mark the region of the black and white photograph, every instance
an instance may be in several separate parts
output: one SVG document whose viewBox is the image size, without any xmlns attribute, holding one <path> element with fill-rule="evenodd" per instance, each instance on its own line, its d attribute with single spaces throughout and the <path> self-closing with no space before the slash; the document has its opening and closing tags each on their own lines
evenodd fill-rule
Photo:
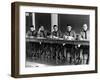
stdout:
<svg viewBox="0 0 100 80">
<path fill-rule="evenodd" d="M 97 7 L 90 6 L 66 5 L 49 4 L 29 3 L 19 3 L 19 2 L 13 4 L 14 8 L 12 7 L 13 8 L 13 12 L 12 29 L 13 34 L 12 35 L 12 49 L 13 47 L 12 54 L 12 71 L 15 77 L 29 77 L 44 76 L 48 76 L 76 74 L 93 73 L 97 73 Z"/>
<path fill-rule="evenodd" d="M 89 15 L 66 14 L 48 13 L 41 13 L 27 12 L 25 13 L 26 21 L 26 57 L 26 62 L 25 66 L 28 67 L 42 67 L 40 66 L 47 67 L 52 66 L 69 65 L 87 65 L 89 64 L 90 44 L 89 46 L 90 39 L 89 41 L 90 34 L 89 36 L 90 26 L 90 19 Z"/>
</svg>

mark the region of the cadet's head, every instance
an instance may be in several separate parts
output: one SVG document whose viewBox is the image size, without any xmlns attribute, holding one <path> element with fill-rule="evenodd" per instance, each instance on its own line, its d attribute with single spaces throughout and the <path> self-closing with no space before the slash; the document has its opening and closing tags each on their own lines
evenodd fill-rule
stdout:
<svg viewBox="0 0 100 80">
<path fill-rule="evenodd" d="M 40 28 L 38 28 L 42 31 L 44 31 L 44 26 L 40 26 Z"/>
<path fill-rule="evenodd" d="M 54 31 L 58 31 L 58 26 L 56 25 L 53 26 Z"/>
<path fill-rule="evenodd" d="M 33 25 L 31 25 L 30 28 L 31 31 L 34 31 L 35 29 Z"/>
<path fill-rule="evenodd" d="M 69 24 L 67 27 L 67 31 L 71 31 L 72 28 Z"/>
<path fill-rule="evenodd" d="M 88 28 L 87 24 L 83 24 L 82 29 L 83 27 L 83 29 L 85 32 Z"/>
</svg>

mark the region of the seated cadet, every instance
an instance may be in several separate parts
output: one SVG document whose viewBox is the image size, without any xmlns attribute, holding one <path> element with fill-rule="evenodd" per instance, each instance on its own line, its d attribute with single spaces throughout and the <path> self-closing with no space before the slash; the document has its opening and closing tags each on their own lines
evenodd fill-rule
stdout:
<svg viewBox="0 0 100 80">
<path fill-rule="evenodd" d="M 65 45 L 66 47 L 66 54 L 67 52 L 66 57 L 68 58 L 66 58 L 68 63 L 71 64 L 74 62 L 75 61 L 73 61 L 75 57 L 74 58 L 75 53 L 74 55 L 75 47 L 75 45 L 71 44 L 67 44 Z M 64 39 L 69 40 L 75 40 L 76 39 L 76 35 L 75 31 L 73 31 L 71 26 L 69 25 L 68 24 L 66 31 L 64 35 Z"/>
<path fill-rule="evenodd" d="M 37 36 L 37 32 L 34 27 L 35 26 L 31 25 L 29 30 L 27 31 L 26 36 L 28 38 L 38 37 Z M 26 47 L 27 51 L 26 49 L 27 53 L 27 56 L 28 54 L 31 58 L 33 54 L 34 56 L 33 52 L 35 44 L 34 44 L 31 42 L 27 42 L 26 45 L 27 49 Z"/>
<path fill-rule="evenodd" d="M 76 34 L 74 30 L 73 32 L 71 25 L 70 27 L 68 24 L 67 29 L 64 35 L 64 38 L 70 40 L 75 40 L 76 38 Z"/>
<path fill-rule="evenodd" d="M 52 55 L 55 59 L 56 60 L 56 64 L 59 64 L 60 60 L 61 61 L 63 53 L 61 55 L 61 51 L 64 49 L 61 49 L 62 45 L 58 45 L 54 44 L 56 45 L 55 50 L 55 57 L 54 54 Z M 58 30 L 58 26 L 56 25 L 54 25 L 53 28 L 53 32 L 51 33 L 52 37 L 52 38 L 57 39 L 59 39 L 63 37 L 61 32 L 62 31 Z"/>
<path fill-rule="evenodd" d="M 84 40 L 88 40 L 89 42 L 89 32 L 87 24 L 83 24 L 82 29 L 82 31 L 80 33 L 81 39 Z"/>
<path fill-rule="evenodd" d="M 26 33 L 26 37 L 36 37 L 37 36 L 37 32 L 32 24 L 30 27 L 30 30 Z"/>
<path fill-rule="evenodd" d="M 38 29 L 37 37 L 47 37 L 47 33 L 44 29 L 44 26 L 40 26 L 39 31 Z"/>
<path fill-rule="evenodd" d="M 80 48 L 80 57 L 82 60 L 82 64 L 88 64 L 89 62 L 89 46 L 83 45 L 81 45 Z M 80 38 L 81 36 L 80 40 L 88 40 L 89 42 L 89 33 L 87 24 L 83 24 L 82 29 L 82 31 L 80 33 Z"/>
<path fill-rule="evenodd" d="M 61 38 L 62 36 L 62 34 L 60 30 L 58 30 L 58 26 L 56 25 L 54 25 L 53 28 L 53 32 L 51 33 L 53 38 Z"/>
</svg>

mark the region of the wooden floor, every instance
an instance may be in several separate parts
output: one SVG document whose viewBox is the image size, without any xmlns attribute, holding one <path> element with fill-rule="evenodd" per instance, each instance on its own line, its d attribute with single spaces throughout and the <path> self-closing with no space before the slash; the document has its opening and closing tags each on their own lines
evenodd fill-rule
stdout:
<svg viewBox="0 0 100 80">
<path fill-rule="evenodd" d="M 33 59 L 27 59 L 26 62 L 25 67 L 48 67 L 53 65 L 51 65 L 42 63 L 38 61 L 34 61 Z"/>
</svg>

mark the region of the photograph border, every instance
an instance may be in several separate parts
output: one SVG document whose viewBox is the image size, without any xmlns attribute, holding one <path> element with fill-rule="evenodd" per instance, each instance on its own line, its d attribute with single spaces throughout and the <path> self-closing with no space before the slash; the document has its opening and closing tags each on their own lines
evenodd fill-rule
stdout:
<svg viewBox="0 0 100 80">
<path fill-rule="evenodd" d="M 98 72 L 97 65 L 98 67 L 97 63 L 98 63 L 97 59 L 98 61 L 97 56 L 98 56 L 97 53 L 97 48 L 98 50 L 97 43 L 98 45 L 97 41 L 98 39 L 97 30 L 98 30 L 97 25 L 98 23 L 97 18 L 97 14 L 98 10 L 96 6 L 87 6 L 75 5 L 71 5 L 55 4 L 39 3 L 23 2 L 13 2 L 11 5 L 11 76 L 16 78 L 35 77 L 48 76 L 52 76 L 65 75 L 80 74 L 96 73 Z M 20 60 L 19 59 L 20 55 L 19 57 L 19 44 L 20 46 L 19 41 L 20 40 L 19 37 L 20 33 L 18 32 L 20 31 L 19 28 L 19 23 L 20 25 L 19 18 L 20 14 L 19 9 L 20 6 L 38 6 L 43 7 L 41 6 L 46 7 L 53 7 L 62 8 L 66 8 L 81 9 L 87 9 L 94 10 L 95 12 L 95 70 L 83 71 L 67 72 L 51 73 L 35 74 L 26 74 L 20 75 L 19 72 L 20 72 L 19 69 L 20 71 L 19 62 Z"/>
</svg>

